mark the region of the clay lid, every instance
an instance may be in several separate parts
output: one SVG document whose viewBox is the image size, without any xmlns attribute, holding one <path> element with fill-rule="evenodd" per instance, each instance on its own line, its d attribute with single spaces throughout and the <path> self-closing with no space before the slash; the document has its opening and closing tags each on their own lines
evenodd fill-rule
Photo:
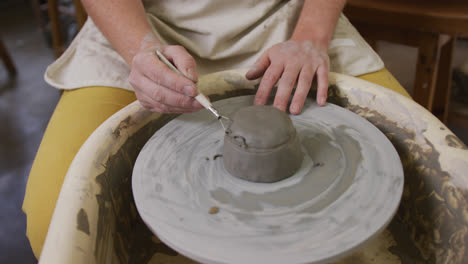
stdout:
<svg viewBox="0 0 468 264">
<path fill-rule="evenodd" d="M 237 111 L 232 118 L 233 122 L 230 128 L 230 132 L 229 136 L 232 138 L 243 137 L 248 148 L 263 149 L 271 149 L 282 145 L 290 140 L 296 134 L 292 121 L 286 113 L 271 106 L 265 106 L 251 106 L 243 108 Z"/>
</svg>

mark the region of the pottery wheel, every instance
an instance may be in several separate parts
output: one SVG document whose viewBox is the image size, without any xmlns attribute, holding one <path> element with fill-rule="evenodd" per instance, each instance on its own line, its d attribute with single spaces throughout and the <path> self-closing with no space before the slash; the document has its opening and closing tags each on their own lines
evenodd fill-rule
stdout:
<svg viewBox="0 0 468 264">
<path fill-rule="evenodd" d="M 309 98 L 301 115 L 291 117 L 299 136 L 304 157 L 301 168 L 291 177 L 276 183 L 252 183 L 233 177 L 225 169 L 221 157 L 224 133 L 219 123 L 206 111 L 181 115 L 156 132 L 140 152 L 133 171 L 133 192 L 137 208 L 143 220 L 160 239 L 179 252 L 191 258 L 204 263 L 314 263 L 330 261 L 348 253 L 384 229 L 393 216 L 398 206 L 403 188 L 403 171 L 399 157 L 389 140 L 376 128 L 364 119 L 349 111 L 329 103 L 324 107 L 319 107 Z M 219 101 L 214 104 L 223 114 L 231 115 L 239 108 L 252 105 L 253 96 L 243 96 Z"/>
</svg>

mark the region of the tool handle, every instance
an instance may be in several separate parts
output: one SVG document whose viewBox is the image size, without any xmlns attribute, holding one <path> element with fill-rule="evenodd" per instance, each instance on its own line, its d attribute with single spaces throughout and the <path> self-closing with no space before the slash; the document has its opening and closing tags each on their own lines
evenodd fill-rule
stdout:
<svg viewBox="0 0 468 264">
<path fill-rule="evenodd" d="M 211 102 L 209 100 L 204 94 L 200 93 L 199 93 L 195 98 L 202 106 L 208 109 L 209 108 L 212 106 Z"/>
</svg>

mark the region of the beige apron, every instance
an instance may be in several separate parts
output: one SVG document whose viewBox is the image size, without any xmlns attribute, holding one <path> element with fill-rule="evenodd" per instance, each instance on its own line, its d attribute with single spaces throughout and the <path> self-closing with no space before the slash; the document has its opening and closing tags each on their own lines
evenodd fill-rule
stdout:
<svg viewBox="0 0 468 264">
<path fill-rule="evenodd" d="M 236 68 L 249 68 L 264 50 L 277 43 L 288 40 L 293 31 L 300 13 L 303 1 L 297 0 L 286 1 L 274 0 L 269 1 L 249 0 L 199 0 L 195 1 L 177 0 L 143 0 L 148 20 L 152 26 L 154 32 L 164 43 L 182 45 L 192 54 L 197 62 L 197 71 L 199 75 Z M 96 27 L 90 18 L 62 56 L 47 68 L 44 79 L 51 85 L 60 89 L 71 89 L 90 86 L 107 86 L 133 90 L 127 79 L 130 68 Z M 383 69 L 383 62 L 364 40 L 345 17 L 341 14 L 329 48 L 330 64 L 331 71 L 355 76 Z"/>
</svg>

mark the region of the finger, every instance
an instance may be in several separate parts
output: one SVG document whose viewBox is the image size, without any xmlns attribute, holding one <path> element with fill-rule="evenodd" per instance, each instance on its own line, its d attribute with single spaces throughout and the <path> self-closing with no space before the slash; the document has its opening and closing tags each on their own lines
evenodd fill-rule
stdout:
<svg viewBox="0 0 468 264">
<path fill-rule="evenodd" d="M 278 89 L 275 97 L 274 104 L 275 107 L 283 111 L 286 111 L 291 94 L 292 90 L 293 90 L 299 75 L 302 65 L 298 64 L 293 64 L 286 67 L 284 71 L 278 84 Z"/>
<path fill-rule="evenodd" d="M 157 84 L 168 88 L 179 93 L 184 94 L 188 96 L 195 96 L 197 92 L 196 88 L 193 82 L 187 78 L 176 73 L 167 66 L 161 61 L 157 57 L 155 54 L 153 54 L 135 62 L 135 67 L 138 67 L 144 76 L 145 76 Z"/>
<path fill-rule="evenodd" d="M 255 105 L 264 105 L 267 101 L 272 89 L 273 88 L 280 77 L 283 71 L 283 66 L 282 64 L 280 65 L 270 65 L 263 76 L 256 94 L 254 102 Z"/>
<path fill-rule="evenodd" d="M 188 52 L 184 47 L 177 45 L 172 45 L 164 49 L 164 54 L 169 60 L 173 62 L 177 69 L 187 76 L 194 82 L 198 82 L 198 78 L 196 70 L 196 63 L 194 59 Z"/>
<path fill-rule="evenodd" d="M 147 109 L 153 112 L 165 113 L 168 110 L 166 105 L 166 109 L 162 109 L 164 108 L 159 106 L 161 106 L 161 103 L 157 102 L 147 95 L 141 92 L 140 87 L 134 85 L 135 89 L 135 93 L 139 103 L 146 109 Z"/>
<path fill-rule="evenodd" d="M 149 109 L 153 108 L 152 99 L 148 99 L 149 97 L 143 95 L 141 84 L 141 78 L 147 78 L 138 71 L 132 69 L 130 73 L 128 78 L 128 82 L 131 84 L 134 89 L 136 97 L 139 102 L 144 108 L 149 110 Z"/>
<path fill-rule="evenodd" d="M 260 57 L 254 64 L 250 70 L 246 73 L 246 78 L 250 80 L 256 79 L 262 76 L 270 64 L 270 61 L 268 56 L 268 52 L 264 52 Z"/>
<path fill-rule="evenodd" d="M 301 70 L 297 83 L 297 87 L 292 100 L 290 108 L 290 112 L 293 114 L 298 114 L 302 111 L 303 106 L 311 87 L 314 75 L 316 70 L 313 66 L 305 65 Z"/>
<path fill-rule="evenodd" d="M 317 101 L 320 106 L 324 106 L 327 98 L 327 94 L 329 81 L 328 78 L 328 69 L 325 65 L 320 65 L 318 68 L 316 73 L 317 77 L 317 84 L 318 82 L 317 89 Z"/>
<path fill-rule="evenodd" d="M 182 108 L 197 110 L 202 108 L 201 104 L 193 98 L 177 92 L 155 83 L 151 80 L 144 76 L 140 76 L 142 77 L 137 81 L 141 93 L 149 97 L 154 101 L 167 105 Z"/>
<path fill-rule="evenodd" d="M 166 105 L 183 108 L 192 109 L 196 108 L 201 110 L 202 105 L 192 97 L 176 92 L 161 85 L 156 84 L 147 78 L 144 78 L 141 82 L 142 92 L 150 97 L 155 101 Z"/>
<path fill-rule="evenodd" d="M 155 102 L 150 97 L 143 94 L 135 90 L 135 94 L 138 101 L 144 108 L 149 110 L 154 109 Z"/>
</svg>

